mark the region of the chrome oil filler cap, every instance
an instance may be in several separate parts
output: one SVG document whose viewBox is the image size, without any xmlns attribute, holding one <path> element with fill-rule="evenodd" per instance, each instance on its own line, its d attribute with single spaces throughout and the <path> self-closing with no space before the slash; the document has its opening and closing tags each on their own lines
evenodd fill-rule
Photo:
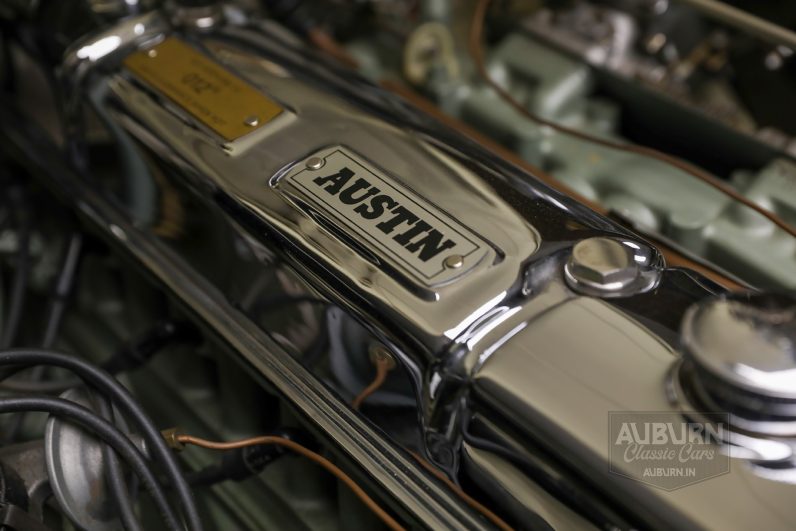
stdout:
<svg viewBox="0 0 796 531">
<path fill-rule="evenodd" d="M 796 420 L 796 297 L 784 294 L 730 294 L 694 305 L 686 312 L 682 328 L 683 360 L 693 368 L 692 386 L 708 404 L 720 407 L 746 418 L 787 421 Z"/>
</svg>

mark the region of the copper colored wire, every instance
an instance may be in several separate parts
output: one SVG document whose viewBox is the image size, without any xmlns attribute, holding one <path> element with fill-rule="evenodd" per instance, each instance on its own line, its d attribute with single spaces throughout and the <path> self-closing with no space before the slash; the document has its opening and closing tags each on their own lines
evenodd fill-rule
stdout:
<svg viewBox="0 0 796 531">
<path fill-rule="evenodd" d="M 504 531 L 513 531 L 513 528 L 510 526 L 497 515 L 488 508 L 466 493 L 443 473 L 417 454 L 413 453 L 413 457 L 429 472 L 441 481 L 468 505 L 480 513 L 498 528 Z"/>
<path fill-rule="evenodd" d="M 594 210 L 604 215 L 609 215 L 607 211 L 599 205 L 581 195 L 561 182 L 545 174 L 541 169 L 531 166 L 525 161 L 495 142 L 450 116 L 444 113 L 437 107 L 403 85 L 389 80 L 382 80 L 382 86 L 406 99 L 422 110 L 444 123 L 463 133 L 500 156 L 532 172 L 536 178 L 582 203 Z M 661 247 L 669 262 L 676 266 L 692 268 L 731 290 L 747 290 L 747 286 L 740 284 L 729 278 L 709 264 L 702 264 L 689 259 L 670 248 L 663 241 L 655 241 Z M 329 40 L 334 40 L 326 34 L 309 38 L 314 45 L 323 51 L 337 57 L 341 62 L 356 69 L 357 62 L 352 56 L 342 57 L 338 52 L 345 49 L 340 45 L 333 42 L 334 46 L 327 46 Z M 648 238 L 655 240 L 654 235 L 646 234 Z"/>
<path fill-rule="evenodd" d="M 607 216 L 611 213 L 600 205 L 585 197 L 521 158 L 515 153 L 502 146 L 466 124 L 446 114 L 431 102 L 405 86 L 391 81 L 384 81 L 381 86 L 399 95 L 419 109 L 446 125 L 460 132 L 498 156 L 532 173 L 535 178 L 566 195 L 576 200 L 601 215 Z M 740 291 L 748 290 L 748 286 L 729 278 L 723 273 L 710 264 L 697 262 L 681 254 L 676 250 L 670 247 L 666 241 L 658 239 L 654 234 L 644 233 L 644 237 L 654 242 L 665 256 L 667 264 L 677 267 L 684 267 L 692 269 L 700 273 L 731 290 Z"/>
<path fill-rule="evenodd" d="M 347 486 L 388 528 L 394 531 L 404 531 L 403 527 L 383 509 L 349 476 L 333 463 L 324 457 L 287 438 L 275 436 L 261 436 L 230 442 L 216 442 L 188 435 L 179 434 L 175 438 L 180 444 L 191 445 L 213 450 L 231 450 L 251 446 L 272 444 L 282 446 L 316 463 L 328 471 Z"/>
<path fill-rule="evenodd" d="M 440 471 L 417 454 L 413 453 L 413 457 L 428 471 L 440 480 L 468 505 L 480 513 L 498 527 L 504 531 L 512 531 L 512 528 L 485 506 L 467 494 Z M 361 407 L 362 402 L 380 388 L 384 383 L 389 372 L 393 366 L 393 362 L 388 358 L 383 357 L 374 359 L 374 364 L 376 367 L 376 375 L 373 381 L 352 401 L 352 407 L 357 410 Z"/>
<path fill-rule="evenodd" d="M 372 382 L 364 389 L 360 393 L 352 402 L 353 409 L 358 410 L 365 399 L 366 399 L 376 391 L 383 385 L 392 366 L 391 360 L 387 358 L 379 358 L 374 361 L 376 369 L 376 374 Z"/>
<path fill-rule="evenodd" d="M 502 99 L 531 121 L 570 136 L 611 149 L 623 151 L 654 159 L 674 167 L 702 181 L 741 204 L 758 213 L 792 236 L 796 237 L 796 229 L 782 218 L 751 201 L 737 191 L 714 176 L 688 162 L 679 159 L 673 156 L 648 147 L 611 141 L 568 127 L 535 115 L 519 102 L 505 89 L 492 79 L 486 68 L 482 46 L 483 31 L 486 15 L 493 0 L 479 0 L 472 19 L 469 38 L 469 51 L 480 76 Z"/>
</svg>

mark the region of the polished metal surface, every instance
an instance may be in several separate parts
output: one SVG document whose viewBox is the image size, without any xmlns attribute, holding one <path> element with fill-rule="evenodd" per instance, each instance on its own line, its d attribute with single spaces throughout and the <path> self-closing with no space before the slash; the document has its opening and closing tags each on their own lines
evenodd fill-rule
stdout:
<svg viewBox="0 0 796 531">
<path fill-rule="evenodd" d="M 63 86 L 63 127 L 67 142 L 74 164 L 82 168 L 87 165 L 85 149 L 85 131 L 81 106 L 86 95 L 86 82 L 89 75 L 98 67 L 120 61 L 141 46 L 154 44 L 162 40 L 169 29 L 167 18 L 158 10 L 141 15 L 127 18 L 108 28 L 86 37 L 72 45 L 65 54 L 59 75 Z"/>
<path fill-rule="evenodd" d="M 451 471 L 458 468 L 459 418 L 483 406 L 524 439 L 545 442 L 549 453 L 568 463 L 650 527 L 749 524 L 777 527 L 793 515 L 792 492 L 746 469 L 665 495 L 606 472 L 607 413 L 624 409 L 673 411 L 665 390 L 666 377 L 678 360 L 679 324 L 689 305 L 722 290 L 694 272 L 667 269 L 659 253 L 620 226 L 546 187 L 533 177 L 366 82 L 321 62 L 272 25 L 256 29 L 225 27 L 184 39 L 290 111 L 234 141 L 226 141 L 129 71 L 111 65 L 90 84 L 103 96 L 94 101 L 132 147 L 128 153 L 149 171 L 134 175 L 143 180 L 160 177 L 152 186 L 153 202 L 166 192 L 191 206 L 182 212 L 196 231 L 207 223 L 224 226 L 246 252 L 228 242 L 208 240 L 199 253 L 191 252 L 186 233 L 162 233 L 154 222 L 135 219 L 136 205 L 116 190 L 63 171 L 63 161 L 40 156 L 37 139 L 13 128 L 2 131 L 7 141 L 104 236 L 135 259 L 259 372 L 408 514 L 432 528 L 482 528 L 486 524 L 309 373 L 236 305 L 249 280 L 239 272 L 269 264 L 275 253 L 305 278 L 307 284 L 358 319 L 412 378 L 420 410 L 417 414 L 429 458 Z M 354 226 L 355 217 L 340 215 L 340 206 L 321 205 L 319 193 L 300 193 L 290 180 L 342 169 L 329 155 L 336 151 L 351 155 L 355 162 L 454 229 L 473 237 L 477 252 L 434 255 L 444 267 L 439 281 L 425 282 L 372 241 L 373 227 Z M 749 496 L 758 491 L 782 511 L 775 513 L 753 500 L 746 518 L 722 506 L 725 495 Z M 611 268 L 582 256 L 584 242 L 603 242 Z M 597 288 L 607 280 L 622 287 L 614 291 Z M 587 288 L 600 298 L 583 296 Z M 577 254 L 577 264 L 566 265 Z"/>
<path fill-rule="evenodd" d="M 51 489 L 58 501 L 60 507 L 72 522 L 80 528 L 89 531 L 106 531 L 119 529 L 121 525 L 116 508 L 105 480 L 105 466 L 102 443 L 75 424 L 55 417 L 50 417 L 47 421 L 44 440 L 44 452 Z M 65 392 L 61 397 L 95 412 L 90 395 L 82 386 Z M 127 426 L 118 415 L 116 424 L 123 432 L 127 432 Z M 140 447 L 141 441 L 133 441 Z"/>
<path fill-rule="evenodd" d="M 156 6 L 158 0 L 88 0 L 88 4 L 91 10 L 98 16 L 111 20 L 127 16 L 139 14 L 152 9 Z"/>
<path fill-rule="evenodd" d="M 639 275 L 638 268 L 633 260 L 629 249 L 617 241 L 606 238 L 591 238 L 577 243 L 573 248 L 571 257 L 567 264 L 568 279 L 576 286 L 581 283 L 597 288 L 601 288 L 609 291 L 620 290 L 634 281 Z"/>
<path fill-rule="evenodd" d="M 707 300 L 695 305 L 686 313 L 682 329 L 683 361 L 672 370 L 669 382 L 669 390 L 673 404 L 685 412 L 696 410 L 729 412 L 731 432 L 727 441 L 738 449 L 737 455 L 744 455 L 759 464 L 773 463 L 778 469 L 777 478 L 796 481 L 796 446 L 792 443 L 796 431 L 796 301 L 791 294 L 733 294 Z"/>
<path fill-rule="evenodd" d="M 648 246 L 631 241 L 624 241 L 603 237 L 593 237 L 579 242 L 573 247 L 571 255 L 565 267 L 565 277 L 570 287 L 579 292 L 599 296 L 625 296 L 651 289 L 656 284 L 658 276 L 657 265 L 650 255 L 655 252 Z"/>
<path fill-rule="evenodd" d="M 379 123 L 345 101 L 271 67 L 269 62 L 252 61 L 250 55 L 217 39 L 206 42 L 216 59 L 245 76 L 247 81 L 293 111 L 285 120 L 275 121 L 234 142 L 224 143 L 199 124 L 187 129 L 184 124 L 196 121 L 177 109 L 163 107 L 153 93 L 122 71 L 108 80 L 114 103 L 111 109 L 121 124 L 155 153 L 169 153 L 168 158 L 197 169 L 219 193 L 241 208 L 237 215 L 253 216 L 266 232 L 313 257 L 315 262 L 296 264 L 301 269 L 312 266 L 371 301 L 375 309 L 368 318 L 378 320 L 382 327 L 402 330 L 406 340 L 422 348 L 427 359 L 484 316 L 504 298 L 510 297 L 527 259 L 537 250 L 540 241 L 536 228 L 479 177 L 480 170 L 468 168 L 460 158 L 424 139 L 383 122 Z M 357 244 L 370 229 L 353 230 L 354 220 L 339 228 L 340 217 L 330 217 L 331 208 L 304 210 L 290 185 L 294 167 L 297 176 L 314 157 L 325 157 L 341 144 L 372 169 L 434 211 L 440 211 L 456 225 L 469 218 L 478 222 L 461 230 L 479 248 L 465 267 L 444 270 L 437 279 L 407 280 L 408 269 L 372 256 L 376 243 Z M 153 133 L 144 135 L 141 125 Z M 331 127 L 321 127 L 317 124 L 335 124 Z M 431 274 L 424 270 L 412 275 Z"/>
<path fill-rule="evenodd" d="M 91 35 L 75 43 L 67 50 L 62 63 L 62 77 L 67 85 L 67 91 L 78 97 L 82 95 L 79 91 L 86 76 L 90 71 L 100 65 L 116 59 L 120 60 L 142 46 L 153 44 L 163 39 L 169 28 L 168 23 L 163 14 L 157 10 L 143 15 L 126 19 L 106 29 Z"/>
<path fill-rule="evenodd" d="M 160 12 L 152 12 L 136 17 L 132 17 L 117 24 L 108 29 L 87 37 L 71 46 L 65 55 L 63 62 L 63 78 L 72 90 L 78 90 L 90 70 L 105 62 L 115 58 L 120 59 L 134 51 L 140 46 L 149 43 L 155 42 L 163 38 L 168 29 L 168 23 Z"/>
<path fill-rule="evenodd" d="M 109 114 L 148 152 L 165 163 L 177 180 L 266 246 L 280 252 L 316 288 L 353 313 L 388 345 L 398 361 L 414 376 L 427 451 L 435 463 L 452 470 L 457 466 L 458 418 L 464 414 L 461 397 L 469 382 L 482 382 L 481 371 L 512 354 L 510 344 L 575 296 L 564 282 L 564 263 L 577 242 L 597 236 L 614 238 L 629 246 L 641 274 L 620 293 L 642 314 L 665 303 L 676 316 L 680 303 L 708 293 L 705 280 L 664 270 L 659 254 L 619 227 L 550 190 L 508 164 L 485 154 L 483 150 L 354 78 L 352 82 L 279 39 L 275 27 L 263 33 L 228 27 L 202 40 L 204 47 L 214 58 L 291 111 L 287 116 L 233 142 L 224 142 L 179 108 L 163 105 L 157 92 L 122 70 L 107 78 Z M 443 282 L 421 282 L 375 251 L 377 245 L 364 237 L 374 232 L 344 223 L 332 207 L 320 205 L 312 197 L 289 192 L 290 176 L 333 169 L 327 156 L 341 147 L 365 168 L 427 206 L 430 211 L 463 227 L 482 250 L 477 260 L 444 256 Z M 341 414 L 343 418 L 323 423 L 326 430 L 363 464 L 378 457 L 351 440 L 352 418 Z M 398 493 L 391 470 L 377 473 L 382 485 L 392 485 L 391 493 L 416 505 L 418 493 Z M 310 398 L 309 403 L 301 401 L 309 414 L 325 419 L 317 410 L 326 401 Z M 513 411 L 513 419 L 530 427 L 525 409 Z M 581 344 L 570 355 L 587 358 L 591 351 Z M 529 381 L 522 384 L 522 394 L 538 394 Z M 510 389 L 512 378 L 489 392 Z M 464 403 L 490 402 L 489 398 L 473 397 Z M 582 316 L 566 321 L 579 329 Z M 653 292 L 666 279 L 674 285 Z M 265 372 L 270 378 L 283 379 L 288 375 Z M 568 430 L 581 430 L 573 424 L 564 423 Z"/>
<path fill-rule="evenodd" d="M 446 257 L 443 261 L 443 265 L 447 268 L 452 269 L 456 269 L 461 268 L 464 264 L 464 257 L 457 254 L 453 254 Z"/>
<path fill-rule="evenodd" d="M 174 8 L 172 15 L 172 21 L 175 26 L 198 31 L 210 31 L 216 26 L 222 23 L 224 19 L 224 14 L 221 2 L 207 2 L 207 5 L 201 6 L 182 5 L 178 2 Z"/>
<path fill-rule="evenodd" d="M 306 162 L 306 168 L 312 170 L 317 170 L 321 168 L 325 164 L 325 160 L 319 157 L 309 157 Z"/>
<path fill-rule="evenodd" d="M 465 444 L 463 448 L 465 455 L 464 467 L 478 483 L 481 488 L 500 495 L 510 500 L 508 510 L 517 522 L 530 522 L 535 515 L 539 515 L 555 529 L 575 531 L 600 529 L 570 509 L 541 488 L 509 463 L 489 452 L 482 451 Z"/>
<path fill-rule="evenodd" d="M 723 297 L 699 303 L 689 310 L 685 317 L 683 327 L 683 344 L 687 358 L 719 380 L 722 384 L 735 391 L 745 391 L 780 402 L 796 401 L 796 298 L 790 295 L 747 294 Z"/>
<path fill-rule="evenodd" d="M 680 362 L 678 352 L 645 326 L 606 301 L 579 296 L 558 304 L 542 314 L 490 356 L 475 376 L 475 393 L 495 413 L 494 418 L 521 431 L 533 441 L 564 459 L 592 481 L 593 486 L 619 499 L 631 500 L 630 510 L 653 528 L 681 528 L 744 529 L 760 526 L 767 529 L 789 529 L 796 516 L 796 508 L 792 502 L 796 485 L 771 479 L 752 466 L 748 454 L 730 450 L 730 473 L 668 492 L 608 472 L 608 414 L 615 411 L 656 412 L 680 411 L 672 406 L 665 390 L 669 372 Z M 764 450 L 776 445 L 780 462 L 784 454 L 777 442 L 757 441 Z M 728 505 L 729 499 L 742 501 Z"/>
</svg>

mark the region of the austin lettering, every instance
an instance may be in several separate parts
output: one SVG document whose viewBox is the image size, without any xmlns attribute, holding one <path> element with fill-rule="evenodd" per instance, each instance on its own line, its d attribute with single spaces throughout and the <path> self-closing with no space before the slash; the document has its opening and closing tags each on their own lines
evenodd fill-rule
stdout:
<svg viewBox="0 0 796 531">
<path fill-rule="evenodd" d="M 349 207 L 363 219 L 380 221 L 376 226 L 383 234 L 388 235 L 396 242 L 425 263 L 443 251 L 455 246 L 456 242 L 447 238 L 429 222 L 421 218 L 414 212 L 401 204 L 394 198 L 384 193 L 365 179 L 357 176 L 348 167 L 343 167 L 337 173 L 317 177 L 312 181 L 329 195 L 336 196 L 339 202 Z"/>
</svg>

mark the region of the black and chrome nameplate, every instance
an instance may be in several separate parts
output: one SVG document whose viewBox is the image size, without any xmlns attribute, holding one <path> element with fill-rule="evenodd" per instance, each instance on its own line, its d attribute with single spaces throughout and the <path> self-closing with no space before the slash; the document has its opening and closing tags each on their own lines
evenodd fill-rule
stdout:
<svg viewBox="0 0 796 531">
<path fill-rule="evenodd" d="M 459 276 L 480 262 L 489 251 L 489 247 L 469 230 L 448 215 L 349 150 L 339 147 L 325 150 L 308 158 L 279 181 L 279 187 L 286 185 L 296 189 L 340 229 L 365 246 L 370 253 L 409 273 L 426 285 L 438 285 Z"/>
</svg>

